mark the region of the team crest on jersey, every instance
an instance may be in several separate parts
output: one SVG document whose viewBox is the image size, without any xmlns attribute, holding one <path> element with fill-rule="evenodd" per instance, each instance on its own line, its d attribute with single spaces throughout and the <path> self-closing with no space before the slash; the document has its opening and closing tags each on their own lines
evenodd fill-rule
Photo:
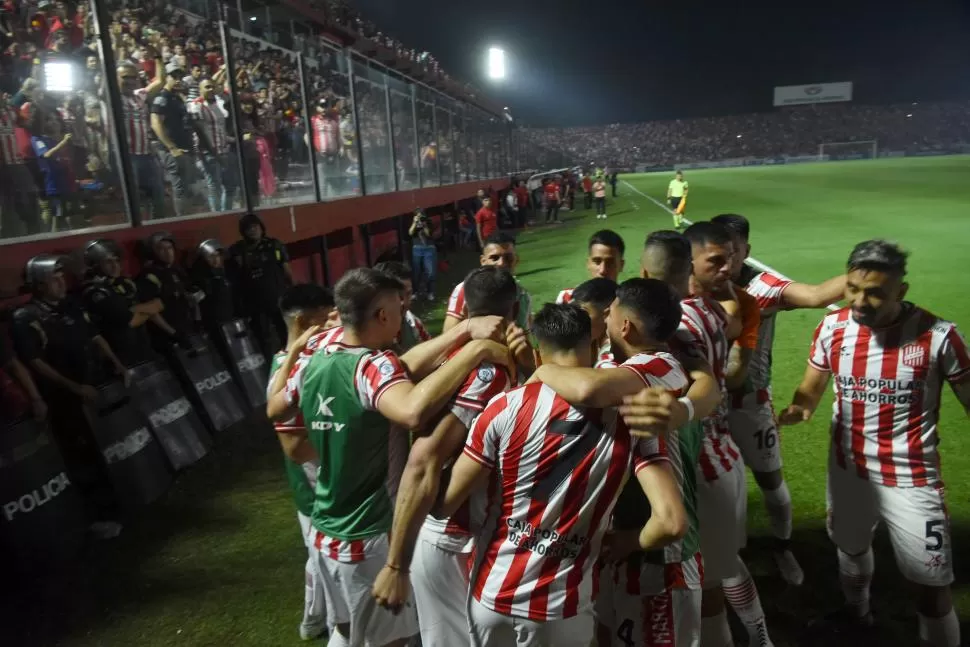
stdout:
<svg viewBox="0 0 970 647">
<path fill-rule="evenodd" d="M 394 367 L 389 363 L 382 363 L 379 370 L 382 376 L 387 376 L 391 375 L 394 371 Z"/>
<path fill-rule="evenodd" d="M 485 382 L 490 382 L 494 379 L 495 375 L 495 369 L 491 367 L 482 367 L 478 369 L 477 376 L 480 381 Z"/>
<path fill-rule="evenodd" d="M 917 368 L 921 366 L 925 363 L 926 355 L 926 350 L 922 345 L 916 344 L 907 344 L 901 350 L 903 364 L 912 368 Z"/>
</svg>

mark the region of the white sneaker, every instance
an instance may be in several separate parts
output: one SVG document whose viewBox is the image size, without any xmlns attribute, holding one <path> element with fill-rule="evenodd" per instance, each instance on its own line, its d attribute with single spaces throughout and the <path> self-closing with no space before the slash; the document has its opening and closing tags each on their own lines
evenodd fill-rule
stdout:
<svg viewBox="0 0 970 647">
<path fill-rule="evenodd" d="M 320 621 L 318 622 L 301 624 L 299 628 L 299 633 L 301 640 L 305 641 L 314 640 L 321 637 L 326 633 L 327 625 L 325 621 Z"/>
<path fill-rule="evenodd" d="M 794 586 L 801 586 L 804 581 L 804 573 L 802 569 L 791 551 L 786 548 L 784 551 L 773 551 L 774 560 L 778 568 L 783 579 L 790 584 Z"/>
</svg>

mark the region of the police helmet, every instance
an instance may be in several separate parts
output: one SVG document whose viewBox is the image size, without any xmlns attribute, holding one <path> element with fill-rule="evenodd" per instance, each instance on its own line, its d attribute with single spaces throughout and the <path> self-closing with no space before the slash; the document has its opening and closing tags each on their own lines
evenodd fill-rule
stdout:
<svg viewBox="0 0 970 647">
<path fill-rule="evenodd" d="M 251 212 L 241 216 L 238 224 L 239 234 L 245 237 L 247 229 L 255 224 L 259 226 L 264 237 L 266 233 L 266 229 L 265 225 L 261 219 L 257 214 Z"/>
<path fill-rule="evenodd" d="M 97 239 L 87 243 L 84 249 L 84 260 L 86 265 L 91 268 L 96 268 L 105 260 L 111 258 L 117 260 L 121 260 L 121 250 L 115 241 L 108 239 Z"/>
<path fill-rule="evenodd" d="M 176 243 L 174 236 L 168 232 L 164 231 L 159 231 L 154 233 L 144 240 L 143 245 L 145 257 L 150 260 L 157 260 L 156 252 L 155 249 L 159 242 L 164 241 L 169 241 L 174 247 Z"/>
<path fill-rule="evenodd" d="M 29 259 L 26 264 L 24 274 L 25 282 L 31 286 L 36 286 L 42 284 L 48 280 L 56 273 L 65 270 L 65 257 L 60 255 L 46 254 L 41 254 Z"/>
<path fill-rule="evenodd" d="M 216 239 L 206 239 L 199 244 L 197 250 L 200 255 L 219 254 L 225 251 L 225 247 Z"/>
</svg>

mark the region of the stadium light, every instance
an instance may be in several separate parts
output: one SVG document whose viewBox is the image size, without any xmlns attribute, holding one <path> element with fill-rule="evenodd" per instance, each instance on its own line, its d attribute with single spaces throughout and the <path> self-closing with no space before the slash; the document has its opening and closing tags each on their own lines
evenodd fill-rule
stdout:
<svg viewBox="0 0 970 647">
<path fill-rule="evenodd" d="M 913 115 L 912 113 L 908 113 L 906 116 L 907 118 L 911 118 Z"/>
<path fill-rule="evenodd" d="M 257 21 L 257 17 L 255 16 L 251 16 L 250 19 L 251 22 L 253 22 Z"/>
<path fill-rule="evenodd" d="M 490 79 L 498 81 L 504 79 L 506 70 L 505 65 L 505 52 L 501 48 L 495 47 L 490 47 L 488 51 L 488 75 Z"/>
<path fill-rule="evenodd" d="M 74 91 L 76 82 L 73 63 L 62 61 L 50 61 L 44 63 L 43 69 L 44 91 L 52 93 L 70 93 Z"/>
</svg>

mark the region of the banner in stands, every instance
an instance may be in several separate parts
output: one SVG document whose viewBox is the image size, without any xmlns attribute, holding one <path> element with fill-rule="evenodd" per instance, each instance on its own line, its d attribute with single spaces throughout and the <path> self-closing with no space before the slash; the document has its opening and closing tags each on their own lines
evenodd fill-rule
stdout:
<svg viewBox="0 0 970 647">
<path fill-rule="evenodd" d="M 212 429 L 221 431 L 242 420 L 245 415 L 240 396 L 230 373 L 217 353 L 204 336 L 194 334 L 190 339 L 191 349 L 178 348 L 175 353 L 176 359 L 183 376 L 192 386 Z"/>
<path fill-rule="evenodd" d="M 810 85 L 778 86 L 774 87 L 774 107 L 783 106 L 851 101 L 853 92 L 853 82 L 835 82 Z"/>
<path fill-rule="evenodd" d="M 134 405 L 128 390 L 119 382 L 112 382 L 99 387 L 99 399 L 95 407 L 90 408 L 89 413 L 92 430 L 120 503 L 128 507 L 137 507 L 154 501 L 166 492 L 172 481 L 172 475 L 163 450 L 150 431 L 148 420 Z"/>
<path fill-rule="evenodd" d="M 78 553 L 83 545 L 85 530 L 85 515 L 81 495 L 68 476 L 62 456 L 46 425 L 27 418 L 0 429 L 0 541 L 5 555 L 12 556 L 12 566 L 19 567 L 22 560 L 47 562 L 52 558 L 62 559 L 72 557 Z"/>
<path fill-rule="evenodd" d="M 238 319 L 223 325 L 222 330 L 223 341 L 230 361 L 230 367 L 243 391 L 244 396 L 251 406 L 258 407 L 266 404 L 266 394 L 269 366 L 244 320 Z"/>
<path fill-rule="evenodd" d="M 205 457 L 212 442 L 199 417 L 186 397 L 173 373 L 158 360 L 138 365 L 131 369 L 134 402 L 139 411 L 148 418 L 151 427 L 173 468 L 180 471 Z"/>
</svg>

